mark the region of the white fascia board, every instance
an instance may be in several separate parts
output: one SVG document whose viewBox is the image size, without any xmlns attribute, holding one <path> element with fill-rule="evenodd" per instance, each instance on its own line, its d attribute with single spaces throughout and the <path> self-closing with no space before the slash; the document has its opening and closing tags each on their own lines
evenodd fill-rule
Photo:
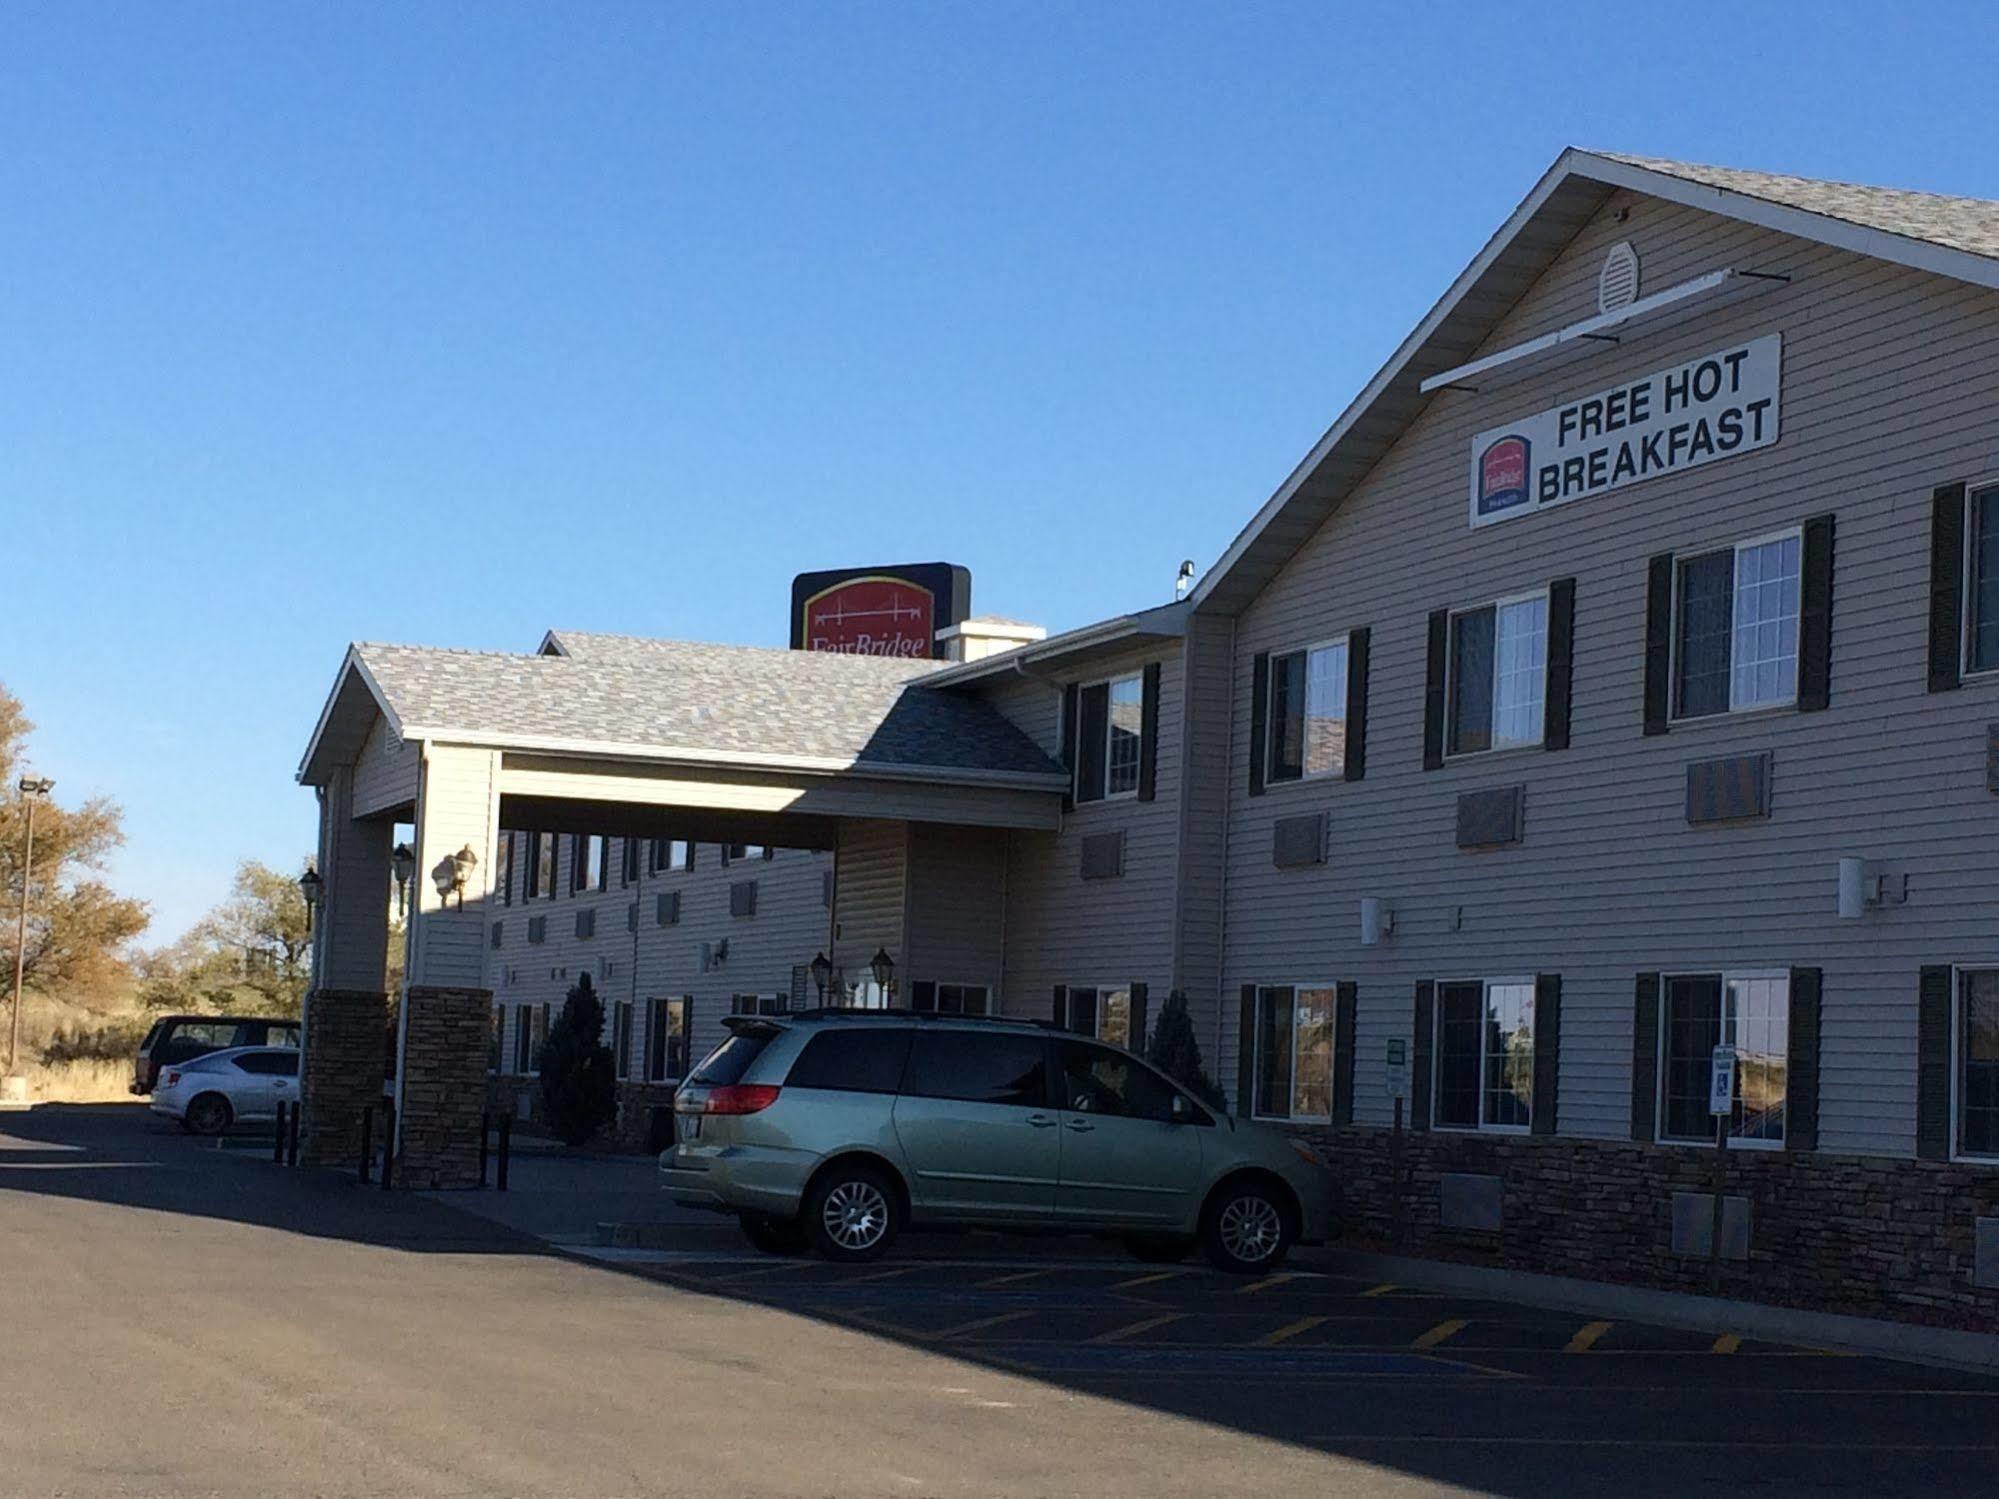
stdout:
<svg viewBox="0 0 1999 1499">
<path fill-rule="evenodd" d="M 959 786 L 1061 791 L 1070 784 L 1067 774 L 969 769 L 949 770 L 932 766 L 869 762 L 831 757 L 766 755 L 732 756 L 716 752 L 542 736 L 480 733 L 446 727 L 412 726 L 404 731 L 404 738 L 477 748 L 571 755 L 636 764 L 664 764 L 691 768 L 852 776 Z"/>
<path fill-rule="evenodd" d="M 332 688 L 324 703 L 305 751 L 295 773 L 295 779 L 303 783 L 329 725 L 336 704 L 350 674 L 357 675 L 368 689 L 381 713 L 399 739 L 406 740 L 411 737 L 405 732 L 385 693 L 360 656 L 357 646 L 350 644 Z"/>
<path fill-rule="evenodd" d="M 1188 603 L 1179 601 L 1132 614 L 1119 616 L 971 662 L 960 663 L 911 681 L 911 687 L 953 686 L 1014 672 L 1030 662 L 1046 663 L 1080 651 L 1098 648 L 1125 639 L 1151 638 L 1174 639 L 1185 637 Z"/>
</svg>

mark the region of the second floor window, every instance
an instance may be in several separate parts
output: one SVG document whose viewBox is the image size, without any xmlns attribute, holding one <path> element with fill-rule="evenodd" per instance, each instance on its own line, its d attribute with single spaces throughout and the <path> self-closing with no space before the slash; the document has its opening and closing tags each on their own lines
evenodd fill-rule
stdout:
<svg viewBox="0 0 1999 1499">
<path fill-rule="evenodd" d="M 653 839 L 650 845 L 650 868 L 653 873 L 683 870 L 691 867 L 691 844 L 683 840 Z"/>
<path fill-rule="evenodd" d="M 1139 792 L 1143 725 L 1143 678 L 1135 674 L 1082 687 L 1078 696 L 1077 778 L 1075 799 L 1079 802 L 1134 796 Z"/>
<path fill-rule="evenodd" d="M 1680 560 L 1677 565 L 1674 642 L 1674 716 L 1683 719 L 1790 704 L 1797 699 L 1803 537 L 1795 531 Z"/>
<path fill-rule="evenodd" d="M 1454 613 L 1450 616 L 1446 695 L 1448 709 L 1446 749 L 1450 756 L 1534 745 L 1543 742 L 1548 630 L 1548 594 L 1544 591 Z"/>
<path fill-rule="evenodd" d="M 1266 779 L 1272 784 L 1345 771 L 1348 658 L 1348 642 L 1344 639 L 1271 657 Z"/>
<path fill-rule="evenodd" d="M 606 883 L 608 844 L 604 837 L 592 835 L 575 835 L 572 839 L 571 855 L 572 859 L 571 890 L 578 893 L 602 889 Z"/>
<path fill-rule="evenodd" d="M 1968 498 L 1966 670 L 1970 672 L 1999 671 L 1999 483 L 1971 491 Z"/>
<path fill-rule="evenodd" d="M 524 884 L 524 898 L 529 899 L 552 896 L 555 892 L 557 857 L 557 835 L 550 833 L 532 833 L 527 835 L 528 856 Z"/>
</svg>

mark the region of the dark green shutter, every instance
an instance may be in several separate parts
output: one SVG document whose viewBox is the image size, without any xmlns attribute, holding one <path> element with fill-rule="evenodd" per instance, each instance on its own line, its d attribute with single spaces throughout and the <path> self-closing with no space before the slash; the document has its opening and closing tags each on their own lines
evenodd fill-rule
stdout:
<svg viewBox="0 0 1999 1499">
<path fill-rule="evenodd" d="M 1253 659 L 1252 692 L 1248 762 L 1248 793 L 1253 796 L 1262 795 L 1265 787 L 1266 745 L 1269 687 L 1269 653 L 1260 651 Z"/>
<path fill-rule="evenodd" d="M 1446 666 L 1449 634 L 1449 610 L 1435 610 L 1428 617 L 1424 715 L 1423 768 L 1428 771 L 1441 769 L 1444 763 Z"/>
<path fill-rule="evenodd" d="M 1366 766 L 1366 741 L 1371 632 L 1369 627 L 1360 627 L 1350 632 L 1348 640 L 1348 670 L 1346 700 L 1346 731 L 1344 780 L 1357 781 L 1364 778 Z"/>
<path fill-rule="evenodd" d="M 1425 980 L 1415 984 L 1411 1070 L 1411 1101 L 1409 1125 L 1414 1130 L 1428 1130 L 1430 1126 L 1432 1080 L 1432 1059 L 1436 993 L 1435 982 Z"/>
<path fill-rule="evenodd" d="M 937 1006 L 936 985 L 935 981 L 913 981 L 910 986 L 910 1009 L 920 1012 L 934 1012 Z"/>
<path fill-rule="evenodd" d="M 1575 590 L 1576 579 L 1566 578 L 1552 582 L 1549 593 L 1544 728 L 1544 749 L 1552 751 L 1570 747 L 1571 724 Z"/>
<path fill-rule="evenodd" d="M 1809 519 L 1803 527 L 1798 662 L 1798 707 L 1800 711 L 1822 711 L 1830 705 L 1832 598 L 1834 574 L 1834 517 L 1829 514 Z"/>
<path fill-rule="evenodd" d="M 1822 969 L 1799 967 L 1790 971 L 1788 1044 L 1785 1112 L 1785 1148 L 1792 1151 L 1816 1151 L 1818 1142 Z"/>
<path fill-rule="evenodd" d="M 1531 1134 L 1553 1135 L 1557 1132 L 1558 1110 L 1560 1020 L 1562 982 L 1560 974 L 1542 973 L 1535 978 L 1534 1056 L 1530 1121 Z"/>
<path fill-rule="evenodd" d="M 1051 1014 L 1052 1022 L 1057 1029 L 1066 1030 L 1068 1025 L 1067 1012 L 1067 986 L 1058 985 L 1053 988 L 1053 1002 Z"/>
<path fill-rule="evenodd" d="M 1957 689 L 1960 685 L 1963 642 L 1963 581 L 1965 534 L 1966 485 L 1959 483 L 1938 487 L 1933 493 L 1928 658 L 1928 691 L 1935 692 Z"/>
<path fill-rule="evenodd" d="M 1129 1049 L 1143 1055 L 1145 1044 L 1148 1001 L 1148 985 L 1135 982 L 1129 985 L 1130 1026 Z"/>
<path fill-rule="evenodd" d="M 1077 743 L 1079 728 L 1079 686 L 1071 682 L 1064 688 L 1061 710 L 1060 734 L 1061 738 L 1061 762 L 1069 777 L 1069 784 L 1063 796 L 1063 811 L 1073 811 L 1076 803 Z"/>
<path fill-rule="evenodd" d="M 1672 610 L 1675 560 L 1672 553 L 1653 555 L 1648 564 L 1644 657 L 1643 732 L 1649 736 L 1666 734 L 1669 730 L 1672 648 Z"/>
<path fill-rule="evenodd" d="M 1352 1124 L 1356 1062 L 1355 1054 L 1357 1019 L 1357 984 L 1353 981 L 1341 981 L 1336 988 L 1335 1045 L 1331 1113 L 1334 1126 Z"/>
<path fill-rule="evenodd" d="M 1661 977 L 1657 972 L 1636 975 L 1631 1085 L 1631 1138 L 1648 1144 L 1655 1140 L 1657 1132 L 1659 1010 L 1661 994 Z"/>
<path fill-rule="evenodd" d="M 1141 738 L 1137 798 L 1142 801 L 1154 801 L 1156 794 L 1156 776 L 1159 723 L 1159 705 L 1162 671 L 1160 663 L 1155 662 L 1145 665 L 1142 676 Z"/>
<path fill-rule="evenodd" d="M 1950 1157 L 1951 1135 L 1953 969 L 1947 965 L 1925 965 L 1920 972 L 1917 1030 L 1917 1155 L 1925 1160 L 1944 1161 Z"/>
<path fill-rule="evenodd" d="M 1254 1043 L 1257 988 L 1252 984 L 1244 984 L 1240 993 L 1238 1063 L 1235 1112 L 1238 1117 L 1249 1118 L 1251 1114 L 1254 1071 Z"/>
</svg>

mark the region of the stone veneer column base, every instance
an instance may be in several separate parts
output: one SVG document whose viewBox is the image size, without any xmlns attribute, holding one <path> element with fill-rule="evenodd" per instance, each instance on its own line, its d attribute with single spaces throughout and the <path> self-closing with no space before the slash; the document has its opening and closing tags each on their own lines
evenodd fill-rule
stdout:
<svg viewBox="0 0 1999 1499">
<path fill-rule="evenodd" d="M 473 1188 L 479 1186 L 479 1139 L 486 1107 L 492 1020 L 492 993 L 489 989 L 412 986 L 407 992 L 403 1040 L 397 1183 L 410 1188 Z"/>
<path fill-rule="evenodd" d="M 319 988 L 305 1000 L 299 1096 L 301 1101 L 300 1162 L 305 1165 L 330 1166 L 357 1164 L 360 1152 L 360 1128 L 363 1109 L 382 1102 L 387 995 L 383 992 Z"/>
<path fill-rule="evenodd" d="M 1999 1170 L 1962 1164 L 1738 1148 L 1727 1155 L 1727 1194 L 1746 1208 L 1747 1251 L 1725 1235 L 1722 1294 L 1770 1303 L 1947 1326 L 1988 1329 L 1999 1324 L 1999 1291 L 1978 1259 L 1979 1222 L 1999 1220 Z M 1707 1288 L 1707 1256 L 1674 1251 L 1674 1197 L 1696 1197 L 1703 1246 L 1713 1150 L 1558 1137 L 1517 1137 L 1431 1131 L 1406 1133 L 1402 1206 L 1407 1253 L 1694 1292 Z M 1388 1129 L 1352 1127 L 1302 1130 L 1326 1151 L 1341 1185 L 1338 1233 L 1388 1248 L 1395 1225 Z"/>
</svg>

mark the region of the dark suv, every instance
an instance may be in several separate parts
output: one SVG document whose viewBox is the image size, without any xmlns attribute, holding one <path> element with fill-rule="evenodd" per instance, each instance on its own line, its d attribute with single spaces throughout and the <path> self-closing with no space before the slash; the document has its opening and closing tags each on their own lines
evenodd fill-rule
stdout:
<svg viewBox="0 0 1999 1499">
<path fill-rule="evenodd" d="M 660 1158 L 662 1183 L 678 1202 L 736 1213 L 753 1243 L 773 1253 L 812 1247 L 833 1260 L 860 1261 L 883 1254 L 905 1223 L 1076 1231 L 1122 1237 L 1141 1258 L 1172 1261 L 1198 1246 L 1222 1269 L 1254 1273 L 1274 1268 L 1294 1241 L 1322 1239 L 1331 1221 L 1331 1173 L 1308 1143 L 1273 1128 L 1216 1113 L 1128 1051 L 1031 1023 L 888 1011 L 817 1011 L 777 1017 L 728 1017 L 729 1039 L 698 1066 L 676 1095 L 678 1142 Z"/>
<path fill-rule="evenodd" d="M 139 1045 L 129 1091 L 138 1096 L 152 1093 L 162 1067 L 183 1063 L 216 1051 L 240 1047 L 297 1047 L 300 1042 L 300 1022 L 294 1018 L 176 1015 L 157 1020 Z"/>
</svg>

